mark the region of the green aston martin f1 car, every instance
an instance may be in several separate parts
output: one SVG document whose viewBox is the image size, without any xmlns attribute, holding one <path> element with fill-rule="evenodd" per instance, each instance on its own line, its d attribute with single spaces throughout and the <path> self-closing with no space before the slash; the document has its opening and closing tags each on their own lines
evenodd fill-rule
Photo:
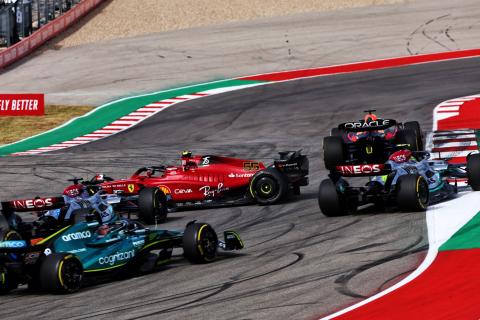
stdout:
<svg viewBox="0 0 480 320">
<path fill-rule="evenodd" d="M 6 293 L 16 288 L 20 284 L 27 284 L 31 287 L 52 292 L 70 293 L 79 290 L 87 277 L 119 275 L 119 273 L 140 274 L 152 271 L 170 260 L 173 248 L 182 248 L 185 258 L 194 263 L 205 263 L 213 261 L 217 254 L 217 249 L 228 250 L 243 249 L 243 242 L 235 231 L 224 231 L 224 241 L 219 240 L 216 233 L 209 224 L 192 222 L 188 223 L 183 231 L 163 230 L 150 230 L 138 222 L 125 219 L 118 219 L 107 224 L 96 218 L 96 213 L 90 208 L 77 210 L 70 221 L 65 221 L 61 228 L 42 238 L 31 238 L 32 231 L 27 232 L 23 222 L 18 223 L 11 216 L 0 215 L 0 293 Z"/>
</svg>

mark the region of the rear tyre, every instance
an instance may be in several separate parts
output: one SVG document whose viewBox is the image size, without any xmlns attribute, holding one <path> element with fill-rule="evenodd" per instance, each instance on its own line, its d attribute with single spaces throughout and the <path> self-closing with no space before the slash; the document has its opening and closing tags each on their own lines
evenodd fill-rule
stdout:
<svg viewBox="0 0 480 320">
<path fill-rule="evenodd" d="M 480 189 L 480 154 L 472 154 L 467 157 L 467 164 L 466 169 L 467 173 L 468 183 L 474 191 L 479 191 Z"/>
<path fill-rule="evenodd" d="M 406 122 L 404 123 L 404 127 L 405 129 L 409 129 L 415 132 L 417 143 L 418 150 L 422 150 L 424 149 L 423 140 L 423 133 L 422 133 L 420 125 L 418 121 L 409 121 L 411 122 Z"/>
<path fill-rule="evenodd" d="M 43 290 L 54 293 L 72 293 L 77 291 L 81 288 L 83 277 L 83 266 L 79 259 L 74 254 L 60 253 L 53 253 L 44 258 L 40 267 L 40 283 Z"/>
<path fill-rule="evenodd" d="M 429 190 L 428 185 L 424 178 L 417 174 L 408 174 L 399 177 L 396 184 L 397 199 L 396 199 L 398 208 L 402 211 L 408 211 L 415 212 L 424 211 L 427 209 L 429 202 Z"/>
<path fill-rule="evenodd" d="M 349 213 L 344 203 L 341 198 L 340 194 L 337 192 L 336 187 L 333 181 L 329 179 L 324 179 L 320 184 L 318 194 L 318 201 L 319 207 L 323 214 L 328 217 L 343 216 Z"/>
<path fill-rule="evenodd" d="M 344 131 L 338 128 L 332 128 L 330 132 L 330 136 L 344 137 L 343 136 Z"/>
<path fill-rule="evenodd" d="M 15 230 L 11 230 L 8 222 L 4 215 L 0 213 L 0 241 L 18 240 L 22 240 L 22 238 L 20 234 L 16 231 Z"/>
<path fill-rule="evenodd" d="M 274 169 L 266 169 L 257 172 L 250 180 L 250 193 L 253 198 L 258 204 L 263 205 L 270 205 L 276 203 L 284 198 L 288 190 L 288 182 L 283 174 Z"/>
<path fill-rule="evenodd" d="M 22 240 L 22 238 L 20 234 L 17 231 L 13 230 L 2 230 L 4 229 L 0 230 L 0 241 L 20 240 Z"/>
<path fill-rule="evenodd" d="M 323 142 L 324 160 L 325 168 L 329 170 L 334 170 L 336 166 L 344 163 L 345 159 L 345 150 L 344 143 L 342 138 L 338 136 L 331 136 L 327 137 L 324 137 Z"/>
<path fill-rule="evenodd" d="M 6 218 L 3 214 L 0 214 L 0 239 L 2 239 L 1 237 L 3 234 L 4 233 L 10 229 L 9 224 Z"/>
<path fill-rule="evenodd" d="M 402 129 L 404 130 L 399 130 L 396 135 L 396 144 L 399 145 L 405 145 L 405 148 L 409 149 L 412 151 L 421 151 L 417 137 L 416 132 L 410 129 Z"/>
<path fill-rule="evenodd" d="M 184 255 L 191 263 L 207 263 L 212 261 L 216 258 L 218 243 L 217 235 L 211 226 L 205 223 L 192 223 L 187 225 L 183 237 L 183 245 Z"/>
<path fill-rule="evenodd" d="M 145 188 L 139 191 L 138 205 L 139 209 L 138 216 L 140 220 L 148 224 L 163 223 L 166 221 L 168 212 L 166 197 L 164 193 L 158 188 Z"/>
</svg>

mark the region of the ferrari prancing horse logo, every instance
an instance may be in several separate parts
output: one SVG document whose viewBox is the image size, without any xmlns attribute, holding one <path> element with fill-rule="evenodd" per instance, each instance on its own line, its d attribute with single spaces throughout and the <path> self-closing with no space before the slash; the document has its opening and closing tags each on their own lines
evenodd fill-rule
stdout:
<svg viewBox="0 0 480 320">
<path fill-rule="evenodd" d="M 133 192 L 135 188 L 134 184 L 128 184 L 128 186 L 127 187 L 129 192 L 132 193 L 133 193 Z"/>
</svg>

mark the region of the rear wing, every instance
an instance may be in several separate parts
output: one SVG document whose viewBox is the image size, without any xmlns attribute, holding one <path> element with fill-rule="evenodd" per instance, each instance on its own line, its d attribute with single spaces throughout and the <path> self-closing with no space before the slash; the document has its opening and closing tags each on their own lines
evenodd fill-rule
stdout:
<svg viewBox="0 0 480 320">
<path fill-rule="evenodd" d="M 31 212 L 48 210 L 62 208 L 65 204 L 64 197 L 49 197 L 43 198 L 37 197 L 33 199 L 23 199 L 6 201 L 1 203 L 3 212 Z"/>
<path fill-rule="evenodd" d="M 342 176 L 350 177 L 373 176 L 377 176 L 386 175 L 392 172 L 390 165 L 386 164 L 366 164 L 362 165 L 344 165 L 336 166 L 334 172 Z"/>
<path fill-rule="evenodd" d="M 338 129 L 345 131 L 355 132 L 366 131 L 380 130 L 384 130 L 393 126 L 397 124 L 396 120 L 390 119 L 379 119 L 367 122 L 363 120 L 356 121 L 343 123 L 338 126 Z"/>
<path fill-rule="evenodd" d="M 309 183 L 308 175 L 309 173 L 309 161 L 306 155 L 302 155 L 300 150 L 296 151 L 285 151 L 279 152 L 280 159 L 274 159 L 274 163 L 273 166 L 280 172 L 284 174 L 288 181 L 290 183 L 296 187 L 303 186 L 307 186 Z"/>
</svg>

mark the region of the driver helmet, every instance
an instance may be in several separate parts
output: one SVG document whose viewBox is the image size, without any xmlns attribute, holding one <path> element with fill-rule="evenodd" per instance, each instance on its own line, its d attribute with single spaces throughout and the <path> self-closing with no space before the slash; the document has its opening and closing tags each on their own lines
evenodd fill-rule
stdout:
<svg viewBox="0 0 480 320">
<path fill-rule="evenodd" d="M 103 182 L 105 181 L 105 177 L 104 174 L 99 173 L 97 174 L 93 177 L 92 182 L 104 183 Z"/>
<path fill-rule="evenodd" d="M 183 151 L 182 154 L 181 159 L 182 165 L 184 169 L 189 169 L 189 168 L 192 164 L 191 157 L 192 159 L 192 152 L 188 151 Z"/>
<path fill-rule="evenodd" d="M 371 113 L 369 113 L 365 115 L 364 120 L 366 122 L 376 121 L 378 118 L 375 114 Z"/>
<path fill-rule="evenodd" d="M 99 237 L 104 237 L 106 235 L 110 232 L 110 227 L 106 224 L 104 224 L 100 226 L 97 231 Z"/>
<path fill-rule="evenodd" d="M 77 185 L 72 185 L 64 189 L 63 194 L 64 195 L 70 198 L 75 198 L 80 197 L 84 190 L 84 186 L 80 184 L 75 184 Z"/>
<path fill-rule="evenodd" d="M 192 152 L 187 150 L 186 150 L 182 152 L 181 157 L 184 158 L 191 158 L 192 156 Z"/>
</svg>

